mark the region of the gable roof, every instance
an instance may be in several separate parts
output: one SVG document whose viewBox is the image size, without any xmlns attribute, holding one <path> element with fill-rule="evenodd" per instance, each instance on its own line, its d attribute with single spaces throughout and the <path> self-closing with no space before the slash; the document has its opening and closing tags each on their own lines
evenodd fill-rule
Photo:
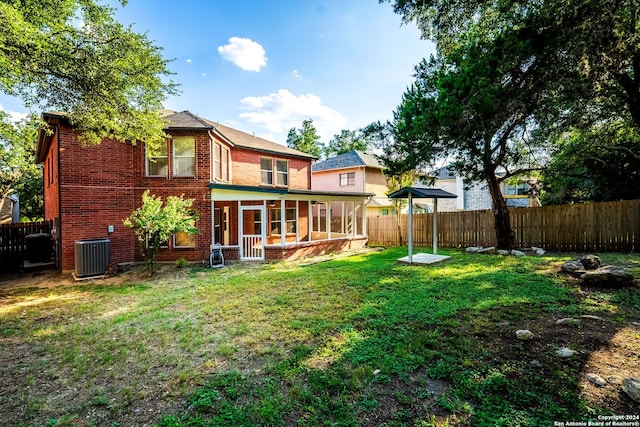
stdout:
<svg viewBox="0 0 640 427">
<path fill-rule="evenodd" d="M 314 160 L 317 157 L 291 148 L 221 124 L 198 116 L 188 111 L 176 112 L 165 110 L 162 115 L 167 123 L 167 130 L 211 130 L 232 147 L 238 147 L 273 154 L 278 154 Z"/>
<path fill-rule="evenodd" d="M 339 169 L 342 169 L 354 167 L 369 167 L 382 170 L 384 168 L 377 159 L 376 157 L 368 153 L 354 150 L 348 152 L 326 160 L 316 163 L 312 165 L 312 172 L 316 172 Z"/>
<path fill-rule="evenodd" d="M 413 198 L 457 198 L 458 196 L 452 193 L 443 190 L 438 188 L 422 187 L 417 186 L 415 187 L 404 187 L 389 194 L 387 198 L 408 198 L 410 193 Z"/>
<path fill-rule="evenodd" d="M 202 119 L 188 111 L 176 112 L 165 110 L 161 113 L 167 125 L 166 125 L 165 129 L 170 130 L 204 130 L 213 129 L 212 125 L 207 123 Z"/>
</svg>

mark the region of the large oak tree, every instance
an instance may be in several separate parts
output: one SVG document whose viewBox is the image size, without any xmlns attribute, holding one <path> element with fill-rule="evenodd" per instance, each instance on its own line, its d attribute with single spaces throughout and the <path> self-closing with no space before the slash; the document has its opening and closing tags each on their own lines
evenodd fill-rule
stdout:
<svg viewBox="0 0 640 427">
<path fill-rule="evenodd" d="M 161 49 L 153 45 L 146 35 L 137 33 L 117 22 L 113 16 L 114 10 L 93 0 L 1 0 L 0 8 L 0 91 L 19 98 L 31 109 L 64 111 L 77 128 L 85 141 L 97 143 L 105 137 L 123 141 L 141 141 L 153 147 L 163 139 L 163 122 L 160 116 L 163 102 L 168 95 L 175 93 L 176 87 L 170 80 L 166 60 L 162 58 Z"/>
</svg>

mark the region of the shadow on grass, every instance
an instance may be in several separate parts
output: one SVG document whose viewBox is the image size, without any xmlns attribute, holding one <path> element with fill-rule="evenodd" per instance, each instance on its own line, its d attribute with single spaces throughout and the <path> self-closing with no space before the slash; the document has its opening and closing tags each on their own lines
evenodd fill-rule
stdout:
<svg viewBox="0 0 640 427">
<path fill-rule="evenodd" d="M 605 319 L 606 326 L 582 321 L 570 326 L 555 324 L 556 319 L 592 313 L 593 308 L 576 298 L 575 289 L 544 273 L 552 259 L 468 255 L 446 250 L 453 258 L 445 263 L 419 267 L 396 264 L 402 249 L 391 249 L 380 253 L 333 261 L 313 266 L 314 274 L 331 278 L 332 286 L 355 290 L 361 300 L 340 324 L 314 321 L 301 317 L 293 323 L 298 328 L 312 327 L 311 333 L 321 337 L 318 343 L 290 348 L 288 357 L 272 364 L 260 375 L 238 375 L 245 390 L 230 397 L 227 386 L 219 381 L 229 372 L 217 375 L 191 398 L 190 415 L 165 418 L 162 426 L 176 426 L 188 420 L 196 425 L 216 425 L 223 419 L 239 425 L 482 425 L 490 426 L 545 425 L 557 421 L 583 421 L 619 411 L 632 410 L 634 403 L 624 395 L 609 407 L 594 407 L 584 399 L 580 384 L 591 354 L 603 348 L 628 323 Z M 637 301 L 638 289 L 619 291 L 621 304 Z M 531 329 L 536 339 L 526 342 L 518 341 L 514 335 L 517 329 Z M 554 351 L 565 346 L 577 349 L 576 357 L 560 359 Z M 213 390 L 218 392 L 217 399 L 200 406 L 197 398 Z M 275 389 L 270 388 L 274 382 L 281 385 Z"/>
</svg>

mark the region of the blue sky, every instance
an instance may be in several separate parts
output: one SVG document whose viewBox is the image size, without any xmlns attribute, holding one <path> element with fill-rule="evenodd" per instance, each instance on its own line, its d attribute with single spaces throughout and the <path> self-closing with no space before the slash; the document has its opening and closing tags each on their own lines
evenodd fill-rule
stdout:
<svg viewBox="0 0 640 427">
<path fill-rule="evenodd" d="M 176 111 L 188 110 L 198 115 L 283 144 L 290 128 L 300 127 L 304 119 L 311 118 L 325 144 L 342 129 L 356 129 L 374 121 L 390 119 L 405 89 L 412 81 L 413 66 L 435 51 L 432 44 L 420 39 L 418 30 L 412 25 L 401 25 L 401 17 L 393 13 L 390 3 L 379 4 L 377 0 L 255 0 L 209 1 L 129 0 L 127 6 L 119 7 L 116 15 L 119 21 L 132 25 L 136 32 L 146 33 L 155 45 L 162 47 L 165 58 L 173 59 L 168 68 L 176 74 L 171 78 L 180 85 L 180 94 L 167 100 L 165 107 Z M 0 97 L 1 108 L 16 112 L 24 110 L 20 103 L 6 97 Z"/>
</svg>

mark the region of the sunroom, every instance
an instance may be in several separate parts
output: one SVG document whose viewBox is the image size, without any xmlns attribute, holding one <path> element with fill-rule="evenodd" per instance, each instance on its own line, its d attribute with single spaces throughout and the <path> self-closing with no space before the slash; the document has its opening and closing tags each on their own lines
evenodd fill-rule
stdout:
<svg viewBox="0 0 640 427">
<path fill-rule="evenodd" d="M 212 245 L 221 247 L 225 260 L 254 261 L 292 259 L 308 256 L 318 255 L 363 247 L 367 244 L 366 227 L 366 205 L 372 194 L 364 193 L 341 193 L 281 188 L 268 188 L 216 183 L 210 183 L 212 219 Z"/>
</svg>

